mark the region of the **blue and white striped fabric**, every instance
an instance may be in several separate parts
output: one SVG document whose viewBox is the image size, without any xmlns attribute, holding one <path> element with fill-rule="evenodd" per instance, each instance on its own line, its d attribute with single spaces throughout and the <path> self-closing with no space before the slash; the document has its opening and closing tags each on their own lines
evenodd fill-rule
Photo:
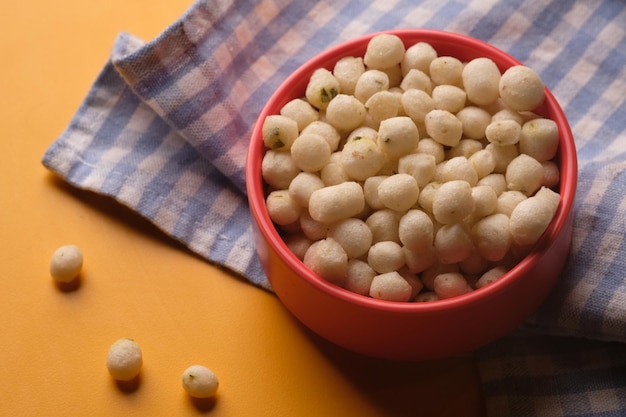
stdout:
<svg viewBox="0 0 626 417">
<path fill-rule="evenodd" d="M 244 168 L 248 139 L 258 113 L 275 88 L 301 63 L 332 45 L 369 32 L 412 27 L 441 29 L 466 34 L 494 44 L 536 70 L 561 104 L 570 121 L 578 149 L 580 171 L 572 252 L 560 284 L 540 309 L 519 332 L 476 352 L 489 416 L 626 416 L 626 244 L 623 238 L 626 228 L 626 5 L 623 0 L 564 0 L 370 1 L 208 0 L 198 2 L 158 37 L 147 43 L 124 33 L 115 42 L 112 55 L 65 132 L 51 146 L 43 158 L 44 165 L 75 186 L 112 197 L 151 220 L 158 227 L 210 261 L 231 269 L 260 287 L 271 290 L 256 258 L 245 196 Z"/>
</svg>

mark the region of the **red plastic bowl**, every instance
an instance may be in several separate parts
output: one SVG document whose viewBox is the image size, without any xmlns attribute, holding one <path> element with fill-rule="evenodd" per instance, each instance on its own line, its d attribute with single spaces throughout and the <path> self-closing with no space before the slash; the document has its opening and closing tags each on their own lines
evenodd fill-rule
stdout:
<svg viewBox="0 0 626 417">
<path fill-rule="evenodd" d="M 254 222 L 258 255 L 275 293 L 288 310 L 307 327 L 324 338 L 349 350 L 374 357 L 402 360 L 422 360 L 450 356 L 473 350 L 506 335 L 518 326 L 540 305 L 559 278 L 570 248 L 573 218 L 572 210 L 577 182 L 577 157 L 572 133 L 561 107 L 547 88 L 545 104 L 537 112 L 556 121 L 560 132 L 560 148 L 556 160 L 560 167 L 560 185 L 561 203 L 553 220 L 544 234 L 526 257 L 499 280 L 483 288 L 458 297 L 429 303 L 389 302 L 358 295 L 331 284 L 311 271 L 287 248 L 270 219 L 265 204 L 265 188 L 261 174 L 261 163 L 265 151 L 260 129 L 266 116 L 279 113 L 280 108 L 291 99 L 304 96 L 305 87 L 313 71 L 320 67 L 331 69 L 339 58 L 346 56 L 362 56 L 373 33 L 338 45 L 311 59 L 292 74 L 274 93 L 260 114 L 251 138 L 246 169 L 248 198 Z M 408 47 L 419 41 L 429 42 L 441 55 L 455 56 L 463 62 L 479 57 L 490 57 L 502 71 L 520 62 L 485 42 L 454 33 L 418 29 L 386 31 L 400 36 Z"/>
</svg>

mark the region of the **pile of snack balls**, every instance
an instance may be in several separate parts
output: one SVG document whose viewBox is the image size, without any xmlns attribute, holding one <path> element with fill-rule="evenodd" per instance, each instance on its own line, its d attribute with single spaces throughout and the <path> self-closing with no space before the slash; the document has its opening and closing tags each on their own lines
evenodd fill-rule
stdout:
<svg viewBox="0 0 626 417">
<path fill-rule="evenodd" d="M 502 73 L 491 59 L 482 57 L 463 62 L 453 56 L 441 56 L 425 41 L 406 46 L 398 36 L 385 33 L 372 37 L 363 56 L 346 56 L 337 61 L 333 69 L 319 68 L 312 74 L 303 97 L 293 99 L 264 120 L 262 132 L 266 151 L 262 163 L 262 175 L 267 187 L 266 208 L 290 250 L 310 269 L 328 281 L 356 293 L 378 299 L 401 302 L 435 301 L 464 294 L 494 282 L 525 256 L 547 228 L 559 206 L 559 167 L 554 161 L 560 143 L 556 122 L 532 112 L 544 102 L 544 85 L 538 74 L 524 65 L 516 65 Z"/>
</svg>

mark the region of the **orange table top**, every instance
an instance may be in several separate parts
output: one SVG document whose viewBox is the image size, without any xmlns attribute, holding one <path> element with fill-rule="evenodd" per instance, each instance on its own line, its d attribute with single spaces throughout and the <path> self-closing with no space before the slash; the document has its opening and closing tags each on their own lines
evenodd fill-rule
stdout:
<svg viewBox="0 0 626 417">
<path fill-rule="evenodd" d="M 396 363 L 361 357 L 333 346 L 306 331 L 287 313 L 275 296 L 207 263 L 167 237 L 136 214 L 103 197 L 73 189 L 44 169 L 40 161 L 45 150 L 67 125 L 106 60 L 117 32 L 127 31 L 149 41 L 190 7 L 190 2 L 158 0 L 87 2 L 72 0 L 60 2 L 8 2 L 0 15 L 0 51 L 3 58 L 0 80 L 0 119 L 5 132 L 0 143 L 0 157 L 5 175 L 0 176 L 0 223 L 2 276 L 0 280 L 0 416 L 193 416 L 209 412 L 213 417 L 228 416 L 482 416 L 484 412 L 478 379 L 471 355 L 423 363 Z M 132 337 L 143 347 L 144 365 L 139 383 L 132 391 L 119 388 L 109 376 L 104 362 L 110 344 L 120 337 Z M 55 285 L 47 270 L 51 254 L 59 246 L 72 242 L 84 249 L 84 269 L 77 287 L 64 290 Z M 217 398 L 207 402 L 191 401 L 182 390 L 180 378 L 185 367 L 198 363 L 212 368 L 221 380 Z"/>
</svg>

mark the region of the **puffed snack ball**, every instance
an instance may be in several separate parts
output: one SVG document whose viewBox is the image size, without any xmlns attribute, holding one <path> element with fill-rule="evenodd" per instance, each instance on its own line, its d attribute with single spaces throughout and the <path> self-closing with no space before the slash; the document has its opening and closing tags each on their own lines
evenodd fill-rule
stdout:
<svg viewBox="0 0 626 417">
<path fill-rule="evenodd" d="M 383 300 L 401 302 L 406 302 L 410 300 L 412 289 L 411 285 L 397 272 L 394 271 L 377 275 L 372 279 L 369 294 L 372 298 Z"/>
<path fill-rule="evenodd" d="M 534 109 L 544 101 L 545 94 L 544 91 L 544 85 L 540 77 L 531 68 L 521 65 L 517 65 L 511 67 L 504 72 L 499 80 L 498 88 L 501 99 L 508 108 L 518 111 L 530 111 Z"/>
<path fill-rule="evenodd" d="M 183 372 L 181 377 L 183 389 L 187 392 L 188 395 L 195 398 L 209 398 L 215 395 L 219 386 L 219 380 L 213 371 L 206 367 L 201 365 L 192 365 Z"/>
<path fill-rule="evenodd" d="M 326 109 L 326 119 L 331 125 L 340 131 L 350 131 L 362 125 L 366 117 L 367 111 L 364 104 L 355 97 L 351 95 L 339 94 L 331 101 Z"/>
<path fill-rule="evenodd" d="M 141 349 L 138 343 L 134 340 L 130 338 L 120 338 L 113 343 L 110 347 L 107 355 L 106 364 L 108 370 L 110 374 L 115 380 L 122 381 L 130 381 L 138 375 L 141 369 L 143 362 Z"/>
<path fill-rule="evenodd" d="M 296 121 L 286 116 L 280 115 L 269 115 L 264 121 L 262 132 L 263 140 L 266 147 L 270 149 L 283 150 L 288 150 L 298 135 L 298 125 Z"/>
<path fill-rule="evenodd" d="M 49 268 L 51 276 L 58 282 L 65 283 L 73 281 L 79 274 L 83 265 L 83 255 L 81 249 L 75 245 L 64 245 L 55 250 L 51 258 Z"/>
<path fill-rule="evenodd" d="M 535 243 L 544 232 L 552 219 L 557 209 L 560 199 L 559 194 L 547 188 L 543 187 L 533 196 L 526 199 L 521 202 L 514 208 L 510 218 L 510 229 L 512 237 L 516 243 L 523 246 Z"/>
<path fill-rule="evenodd" d="M 375 36 L 369 41 L 363 59 L 364 63 L 367 67 L 382 70 L 401 63 L 405 52 L 405 48 L 401 39 L 395 35 L 383 33 Z"/>
<path fill-rule="evenodd" d="M 339 82 L 330 71 L 324 68 L 318 68 L 312 75 L 306 88 L 305 95 L 310 104 L 319 109 L 326 109 L 333 98 L 335 98 L 340 92 L 340 84 Z"/>
<path fill-rule="evenodd" d="M 467 95 L 467 99 L 477 105 L 487 105 L 496 101 L 499 96 L 499 89 L 501 74 L 496 64 L 490 58 L 480 57 L 470 61 L 464 66 L 462 74 L 463 85 Z"/>
</svg>

